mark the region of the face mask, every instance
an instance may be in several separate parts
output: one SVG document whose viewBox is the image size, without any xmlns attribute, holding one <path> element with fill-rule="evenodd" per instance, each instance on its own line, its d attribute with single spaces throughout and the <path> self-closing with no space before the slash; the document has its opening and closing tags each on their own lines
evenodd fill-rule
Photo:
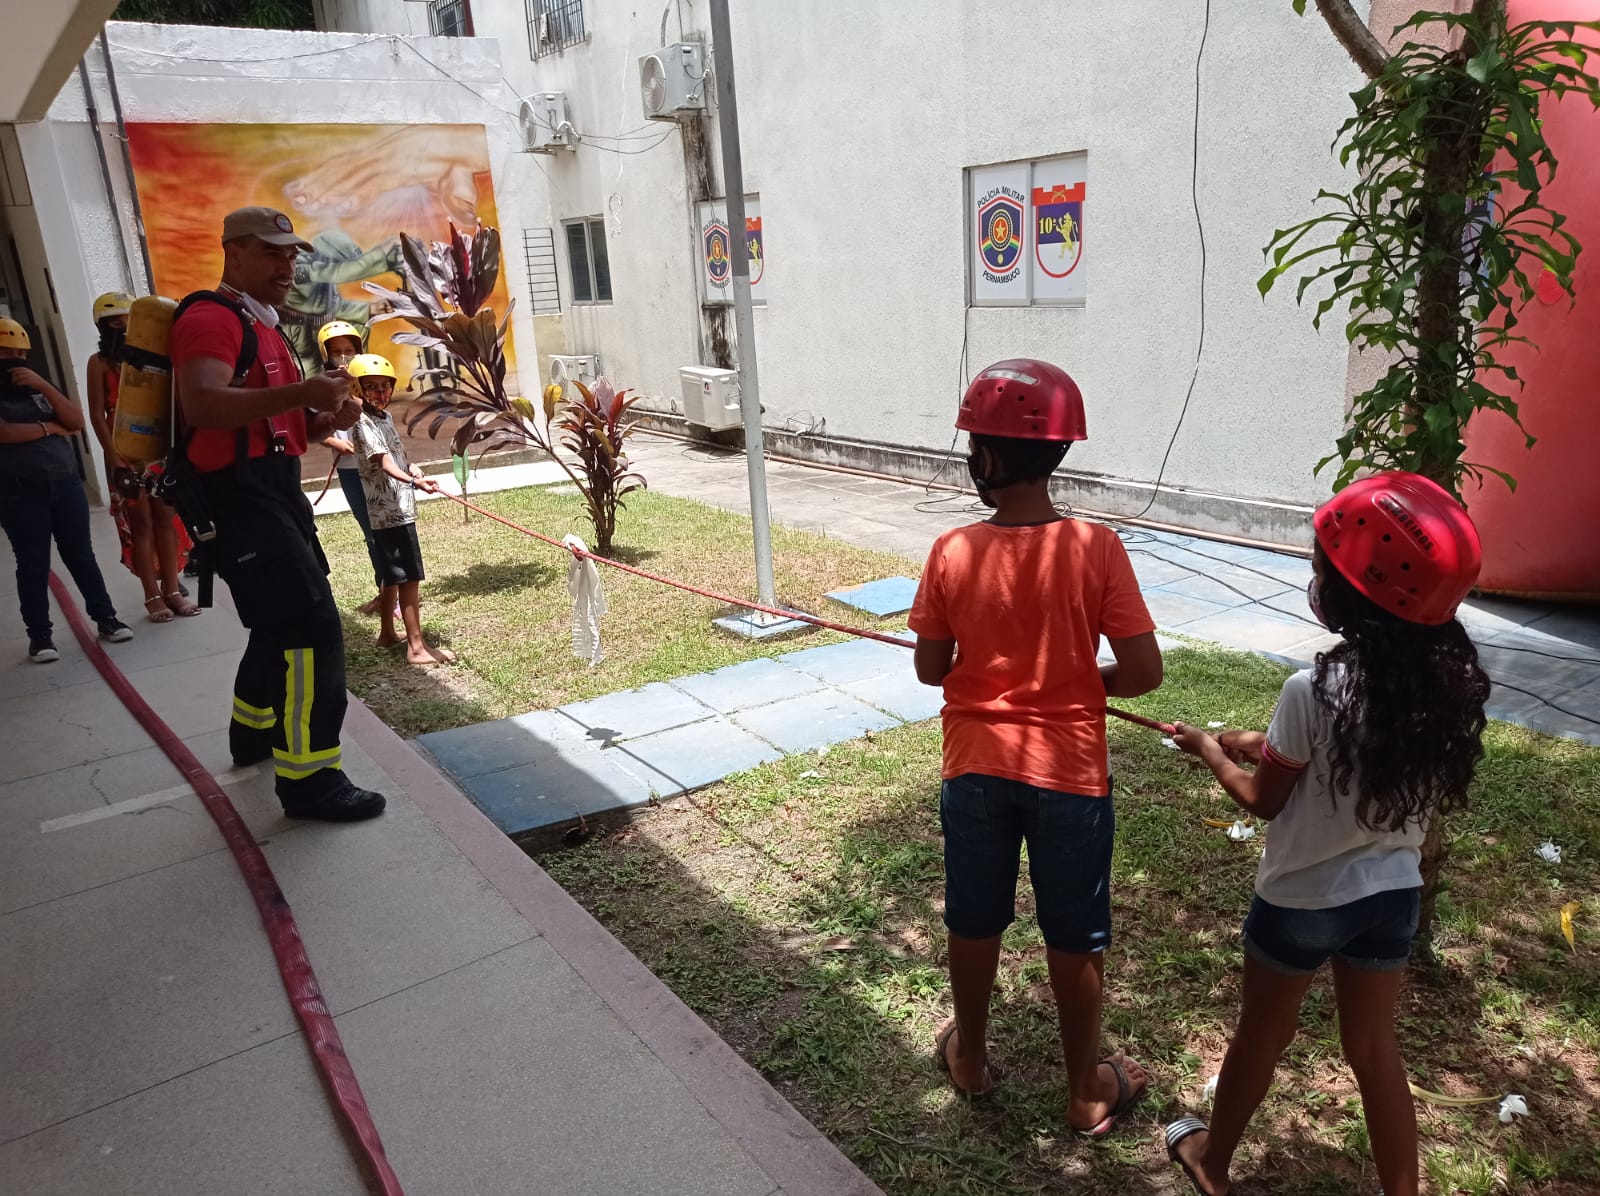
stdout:
<svg viewBox="0 0 1600 1196">
<path fill-rule="evenodd" d="M 120 360 L 126 337 L 126 330 L 109 323 L 99 325 L 100 338 L 99 343 L 99 353 L 108 360 L 115 362 Z"/>
<path fill-rule="evenodd" d="M 1320 602 L 1320 586 L 1317 578 L 1313 576 L 1307 587 L 1307 600 L 1311 611 L 1319 624 L 1329 627 Z"/>
</svg>

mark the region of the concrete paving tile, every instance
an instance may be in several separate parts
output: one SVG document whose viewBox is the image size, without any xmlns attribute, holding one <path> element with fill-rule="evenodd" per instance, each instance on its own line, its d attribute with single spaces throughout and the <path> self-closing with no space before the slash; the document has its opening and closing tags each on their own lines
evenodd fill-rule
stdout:
<svg viewBox="0 0 1600 1196">
<path fill-rule="evenodd" d="M 1539 618 L 1527 624 L 1529 630 L 1559 639 L 1592 652 L 1600 652 L 1600 610 L 1592 607 L 1587 609 L 1573 608 L 1564 608 Z"/>
<path fill-rule="evenodd" d="M 743 662 L 706 673 L 697 674 L 673 680 L 669 683 L 720 714 L 820 690 L 824 683 L 811 675 L 790 667 L 776 660 L 762 658 Z"/>
<path fill-rule="evenodd" d="M 7 1081 L 0 1088 L 0 1141 L 20 1136 L 290 1032 L 295 1024 L 254 906 L 229 853 L 220 851 L 0 917 L 0 1007 L 27 1013 L 0 1019 L 0 1058 L 6 1061 Z"/>
<path fill-rule="evenodd" d="M 433 822 L 402 797 L 392 802 L 380 822 L 342 826 L 315 825 L 271 839 L 263 849 L 294 911 L 310 956 L 315 962 L 328 1006 L 334 1013 L 359 1006 L 528 938 L 531 929 L 504 898 L 437 831 Z"/>
<path fill-rule="evenodd" d="M 1567 700 L 1567 694 L 1554 700 L 1561 710 L 1551 706 L 1536 708 L 1521 720 L 1522 724 L 1545 734 L 1576 739 L 1600 747 L 1600 718 Z"/>
<path fill-rule="evenodd" d="M 328 1107 L 327 1098 L 302 1036 L 291 1034 L 0 1146 L 0 1168 L 9 1190 L 34 1196 L 83 1196 L 87 1193 L 205 1193 L 209 1196 L 251 1196 L 269 1190 L 276 1196 L 326 1196 L 330 1193 L 364 1191 L 364 1181 Z M 355 1064 L 360 1072 L 367 1061 L 357 1057 Z"/>
<path fill-rule="evenodd" d="M 895 673 L 848 684 L 841 687 L 846 693 L 907 723 L 918 722 L 940 716 L 944 701 L 942 688 L 924 685 L 916 679 L 914 672 Z"/>
<path fill-rule="evenodd" d="M 1552 612 L 1551 607 L 1544 603 L 1478 596 L 1469 599 L 1459 608 L 1458 617 L 1470 631 L 1498 632 L 1513 631 L 1543 618 Z"/>
<path fill-rule="evenodd" d="M 452 777 L 463 780 L 514 766 L 532 763 L 563 751 L 598 745 L 579 724 L 556 711 L 539 712 L 422 735 L 416 740 Z"/>
<path fill-rule="evenodd" d="M 1208 616 L 1185 625 L 1182 629 L 1184 633 L 1233 647 L 1252 651 L 1279 652 L 1304 643 L 1308 638 L 1305 624 L 1267 613 L 1260 607 L 1249 607 Z"/>
<path fill-rule="evenodd" d="M 587 729 L 591 736 L 603 742 L 626 740 L 693 723 L 712 716 L 713 710 L 686 693 L 663 682 L 655 682 L 636 689 L 615 693 L 591 700 L 561 707 L 560 712 Z"/>
<path fill-rule="evenodd" d="M 883 730 L 897 724 L 897 720 L 879 710 L 842 693 L 825 691 L 737 713 L 732 717 L 735 723 L 784 751 L 792 754 L 859 737 L 869 731 Z"/>
<path fill-rule="evenodd" d="M 828 593 L 827 597 L 846 606 L 880 617 L 910 612 L 919 585 L 916 579 L 901 576 L 882 579 L 846 589 Z"/>
<path fill-rule="evenodd" d="M 1251 563 L 1263 555 L 1274 555 L 1252 546 L 1233 544 L 1223 541 L 1208 540 L 1202 537 L 1175 537 L 1180 546 L 1190 548 L 1193 553 L 1242 564 Z"/>
<path fill-rule="evenodd" d="M 668 797 L 680 791 L 679 785 L 616 749 L 586 748 L 580 751 L 551 753 L 534 762 L 465 779 L 462 784 L 474 803 L 506 834 L 515 837 L 592 814 L 634 808 L 648 803 L 652 797 Z"/>
<path fill-rule="evenodd" d="M 7 750 L 4 766 L 6 776 L 19 779 L 91 761 L 118 756 L 150 746 L 148 735 L 106 685 L 97 679 L 78 686 L 12 697 L 0 702 L 0 725 L 6 726 Z"/>
<path fill-rule="evenodd" d="M 339 1018 L 340 1033 L 359 1067 L 365 1093 L 406 1190 L 422 1193 L 558 1192 L 562 1196 L 769 1196 L 775 1185 L 636 1037 L 620 1031 L 615 1017 L 546 943 L 536 939 Z"/>
<path fill-rule="evenodd" d="M 722 718 L 717 718 L 631 740 L 609 750 L 646 766 L 670 780 L 681 791 L 697 789 L 731 775 L 780 758 L 780 752 Z"/>
<path fill-rule="evenodd" d="M 1492 677 L 1502 676 L 1515 680 L 1519 685 L 1547 695 L 1559 690 L 1580 687 L 1600 676 L 1600 665 L 1574 660 L 1556 659 L 1551 655 L 1517 651 L 1515 646 L 1479 643 L 1479 663 Z"/>
<path fill-rule="evenodd" d="M 1186 625 L 1213 615 L 1226 612 L 1228 608 L 1219 604 L 1156 589 L 1144 591 L 1144 600 L 1152 618 L 1160 627 L 1188 629 Z"/>
<path fill-rule="evenodd" d="M 843 685 L 888 673 L 912 671 L 912 655 L 907 649 L 871 640 L 854 639 L 847 642 L 803 650 L 780 657 L 782 663 L 816 677 L 830 685 Z"/>
<path fill-rule="evenodd" d="M 1308 584 L 1312 576 L 1312 566 L 1310 560 L 1285 554 L 1268 553 L 1249 563 L 1249 567 L 1254 571 L 1276 578 L 1292 588 L 1304 589 Z"/>
<path fill-rule="evenodd" d="M 1260 600 L 1259 605 L 1276 615 L 1302 622 L 1309 632 L 1317 632 L 1321 627 L 1310 613 L 1309 603 L 1306 593 L 1302 590 L 1289 590 Z"/>
<path fill-rule="evenodd" d="M 1222 565 L 1206 571 L 1207 576 L 1225 584 L 1257 600 L 1295 592 L 1295 588 L 1283 581 L 1268 574 L 1256 572 L 1247 565 Z"/>
<path fill-rule="evenodd" d="M 1237 592 L 1210 577 L 1193 575 L 1155 588 L 1154 593 L 1168 593 L 1210 602 L 1222 607 L 1231 608 L 1250 604 L 1253 600 L 1248 596 Z"/>
<path fill-rule="evenodd" d="M 1142 588 L 1152 588 L 1165 585 L 1195 576 L 1194 570 L 1170 562 L 1143 549 L 1131 549 L 1129 555 L 1137 578 Z"/>
</svg>

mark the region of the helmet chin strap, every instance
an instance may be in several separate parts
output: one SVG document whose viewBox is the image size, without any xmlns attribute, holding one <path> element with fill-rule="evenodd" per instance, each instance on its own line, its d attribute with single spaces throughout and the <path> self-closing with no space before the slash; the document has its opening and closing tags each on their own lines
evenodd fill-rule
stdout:
<svg viewBox="0 0 1600 1196">
<path fill-rule="evenodd" d="M 995 477 L 982 471 L 980 464 L 981 457 L 989 457 L 992 465 L 992 455 L 981 449 L 968 452 L 967 461 L 968 472 L 975 485 L 980 502 L 984 505 L 993 508 L 998 506 L 991 493 L 1012 483 L 1003 475 Z"/>
</svg>

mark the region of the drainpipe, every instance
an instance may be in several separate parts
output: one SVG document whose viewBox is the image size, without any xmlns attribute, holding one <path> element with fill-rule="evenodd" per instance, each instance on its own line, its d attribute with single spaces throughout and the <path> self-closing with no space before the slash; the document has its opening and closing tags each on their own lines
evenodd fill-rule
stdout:
<svg viewBox="0 0 1600 1196">
<path fill-rule="evenodd" d="M 99 37 L 116 124 L 122 159 L 131 199 L 134 219 L 148 290 L 154 294 L 155 287 L 146 231 L 129 151 L 127 129 L 109 43 L 103 27 Z"/>
<path fill-rule="evenodd" d="M 111 216 L 119 244 L 122 273 L 129 291 L 137 290 L 130 259 L 128 239 L 121 218 L 120 208 L 101 134 L 101 123 L 85 62 L 80 60 L 77 70 L 82 88 L 89 123 Z"/>
</svg>

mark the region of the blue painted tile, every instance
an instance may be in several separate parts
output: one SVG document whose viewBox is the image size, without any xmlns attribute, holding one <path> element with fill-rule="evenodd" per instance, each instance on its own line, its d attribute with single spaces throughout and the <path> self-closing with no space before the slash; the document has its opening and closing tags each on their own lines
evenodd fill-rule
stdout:
<svg viewBox="0 0 1600 1196">
<path fill-rule="evenodd" d="M 1547 697 L 1562 689 L 1580 687 L 1600 676 L 1600 666 L 1580 660 L 1558 660 L 1546 655 L 1515 650 L 1519 646 L 1531 646 L 1527 637 L 1505 638 L 1498 637 L 1491 643 L 1479 642 L 1479 657 L 1481 665 L 1493 678 L 1502 676 L 1526 689 L 1532 689 Z M 1540 651 L 1562 656 L 1583 654 L 1585 650 L 1580 646 L 1561 648 L 1541 647 Z"/>
<path fill-rule="evenodd" d="M 515 717 L 422 735 L 416 741 L 453 777 L 464 779 L 535 761 L 564 749 L 583 746 L 586 739 L 585 729 L 557 712 L 536 712 Z"/>
<path fill-rule="evenodd" d="M 685 693 L 665 683 L 656 682 L 633 690 L 624 691 L 560 708 L 560 712 L 594 733 L 605 731 L 612 734 L 594 736 L 603 741 L 625 740 L 692 723 L 712 716 L 713 710 Z"/>
<path fill-rule="evenodd" d="M 826 691 L 802 696 L 735 714 L 732 721 L 787 753 L 797 753 L 858 737 L 870 730 L 882 730 L 898 724 L 896 719 L 842 693 Z"/>
<path fill-rule="evenodd" d="M 912 670 L 912 653 L 908 650 L 876 641 L 856 639 L 842 643 L 803 650 L 777 658 L 783 663 L 817 678 L 831 685 L 842 685 L 893 672 Z"/>
<path fill-rule="evenodd" d="M 827 597 L 848 606 L 880 617 L 907 612 L 911 609 L 919 583 L 914 579 L 901 576 L 874 581 L 840 591 L 830 592 Z"/>
<path fill-rule="evenodd" d="M 1269 574 L 1256 571 L 1247 564 L 1217 566 L 1207 571 L 1207 575 L 1257 600 L 1294 592 L 1296 588 Z"/>
<path fill-rule="evenodd" d="M 723 713 L 817 691 L 824 684 L 814 677 L 772 659 L 755 659 L 709 672 L 676 679 L 669 683 L 714 710 Z"/>
<path fill-rule="evenodd" d="M 944 703 L 942 687 L 924 685 L 916 679 L 914 672 L 896 673 L 849 684 L 841 687 L 848 694 L 905 722 L 917 722 L 938 717 Z"/>
<path fill-rule="evenodd" d="M 1165 585 L 1194 576 L 1193 570 L 1166 560 L 1142 548 L 1129 549 L 1130 560 L 1141 587 L 1152 588 Z"/>
<path fill-rule="evenodd" d="M 1187 631 L 1186 624 L 1224 612 L 1228 609 L 1219 604 L 1159 590 L 1148 590 L 1143 595 L 1149 613 L 1159 626 L 1170 628 L 1180 627 Z"/>
<path fill-rule="evenodd" d="M 1159 586 L 1152 592 L 1169 593 L 1214 603 L 1226 609 L 1248 604 L 1252 601 L 1251 597 L 1216 581 L 1212 577 L 1193 575 Z"/>
<path fill-rule="evenodd" d="M 1288 590 L 1281 594 L 1262 599 L 1259 604 L 1275 616 L 1301 622 L 1307 629 L 1307 635 L 1320 634 L 1324 629 L 1310 613 L 1308 598 L 1304 592 L 1299 590 Z"/>
<path fill-rule="evenodd" d="M 1258 573 L 1262 573 L 1275 578 L 1294 588 L 1304 589 L 1312 577 L 1312 566 L 1310 560 L 1285 554 L 1269 553 L 1249 563 L 1249 568 Z"/>
<path fill-rule="evenodd" d="M 632 740 L 608 751 L 624 754 L 627 760 L 638 761 L 668 779 L 681 791 L 697 789 L 731 775 L 780 758 L 781 753 L 766 743 L 722 718 L 710 720 Z"/>
<path fill-rule="evenodd" d="M 517 836 L 579 817 L 632 808 L 648 803 L 652 796 L 669 796 L 678 791 L 671 781 L 638 762 L 628 762 L 618 751 L 584 747 L 569 753 L 554 753 L 540 760 L 468 779 L 463 786 L 472 800 L 506 835 Z"/>
<path fill-rule="evenodd" d="M 1578 608 L 1563 608 L 1527 624 L 1529 630 L 1567 642 L 1575 649 L 1571 654 L 1592 654 L 1600 651 L 1600 614 Z"/>
<path fill-rule="evenodd" d="M 1270 613 L 1259 605 L 1221 612 L 1183 626 L 1184 633 L 1245 650 L 1280 653 L 1287 649 L 1301 645 L 1310 638 L 1311 630 L 1303 623 Z"/>
</svg>

